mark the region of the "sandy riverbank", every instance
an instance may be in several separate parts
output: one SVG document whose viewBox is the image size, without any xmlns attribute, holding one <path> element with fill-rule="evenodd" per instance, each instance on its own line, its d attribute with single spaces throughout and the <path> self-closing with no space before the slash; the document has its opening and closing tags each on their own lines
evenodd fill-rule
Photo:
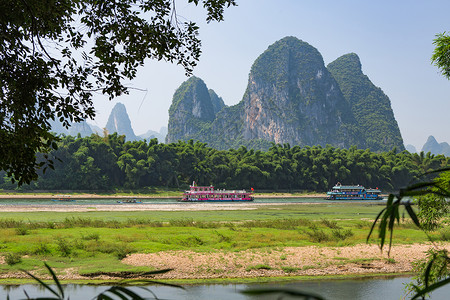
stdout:
<svg viewBox="0 0 450 300">
<path fill-rule="evenodd" d="M 0 212 L 42 212 L 46 211 L 59 212 L 78 212 L 101 211 L 185 211 L 238 210 L 253 210 L 261 207 L 274 206 L 290 205 L 294 204 L 298 205 L 307 204 L 315 204 L 313 203 L 257 203 L 253 202 L 245 203 L 236 203 L 226 202 L 224 203 L 183 203 L 161 204 L 95 204 L 87 205 L 65 204 L 59 204 L 49 205 L 45 204 L 41 205 L 22 205 L 0 204 Z"/>
<path fill-rule="evenodd" d="M 382 253 L 377 245 L 362 244 L 353 246 L 343 247 L 287 247 L 283 249 L 269 249 L 265 250 L 251 249 L 244 251 L 234 252 L 197 253 L 190 251 L 173 251 L 145 254 L 133 254 L 124 259 L 124 263 L 136 266 L 146 266 L 158 269 L 170 268 L 174 270 L 157 276 L 157 278 L 174 279 L 189 278 L 193 279 L 204 278 L 235 278 L 258 277 L 309 276 L 342 275 L 398 274 L 412 272 L 412 261 L 425 258 L 426 251 L 433 246 L 429 244 L 394 245 L 388 258 L 387 249 Z M 450 251 L 450 242 L 441 246 Z"/>
<path fill-rule="evenodd" d="M 221 252 L 205 253 L 189 251 L 167 251 L 155 253 L 138 253 L 127 256 L 122 262 L 129 265 L 149 267 L 149 269 L 174 269 L 167 273 L 156 275 L 154 279 L 173 279 L 177 280 L 194 279 L 256 278 L 269 277 L 312 276 L 339 276 L 344 275 L 352 277 L 367 276 L 379 274 L 387 274 L 398 275 L 412 272 L 412 264 L 415 260 L 425 258 L 426 251 L 434 246 L 427 244 L 394 245 L 388 258 L 386 250 L 382 253 L 377 245 L 362 244 L 348 247 L 291 247 L 272 249 L 253 249 L 237 252 Z M 80 275 L 75 267 L 61 271 L 58 276 L 62 280 L 68 281 L 85 280 L 116 280 L 122 278 L 124 274 L 108 274 Z M 0 273 L 0 279 L 29 278 L 26 274 L 19 272 Z M 450 250 L 450 242 L 438 246 Z M 0 254 L 0 265 L 6 262 Z M 124 277 L 130 278 L 130 273 Z"/>
</svg>

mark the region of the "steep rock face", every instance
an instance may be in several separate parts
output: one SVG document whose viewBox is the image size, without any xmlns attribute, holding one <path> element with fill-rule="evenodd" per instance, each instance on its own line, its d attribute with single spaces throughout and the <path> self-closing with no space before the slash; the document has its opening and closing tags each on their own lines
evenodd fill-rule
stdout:
<svg viewBox="0 0 450 300">
<path fill-rule="evenodd" d="M 217 114 L 222 108 L 226 106 L 222 98 L 217 95 L 214 90 L 210 89 L 208 90 L 213 108 L 214 114 Z"/>
<path fill-rule="evenodd" d="M 394 116 L 390 100 L 381 89 L 375 86 L 366 75 L 363 74 L 359 57 L 356 54 L 352 53 L 340 57 L 328 65 L 328 69 L 336 80 L 344 96 L 350 105 L 356 120 L 359 128 L 361 128 L 367 142 L 367 147 L 374 151 L 390 151 L 394 146 L 400 150 L 404 150 L 403 140 L 397 123 Z"/>
<path fill-rule="evenodd" d="M 345 148 L 355 145 L 360 148 L 365 148 L 370 144 L 371 150 L 382 151 L 394 147 L 403 150 L 403 142 L 390 106 L 390 102 L 380 89 L 374 86 L 362 72 L 359 58 L 355 55 L 345 56 L 329 65 L 330 70 L 325 67 L 322 56 L 314 47 L 294 37 L 286 37 L 270 46 L 257 58 L 250 71 L 248 85 L 242 100 L 237 104 L 228 108 L 216 94 L 211 92 L 206 96 L 206 87 L 200 79 L 192 78 L 182 84 L 175 94 L 169 113 L 169 132 L 165 142 L 193 139 L 205 142 L 218 149 L 236 148 L 242 145 L 256 149 L 268 149 L 272 142 L 303 146 L 308 145 L 329 145 Z M 377 125 L 382 128 L 373 134 L 365 131 L 377 129 Z M 341 90 L 340 83 L 344 85 L 345 95 Z M 376 121 L 372 121 L 370 117 L 375 117 Z M 334 73 L 339 79 L 335 80 Z"/>
<path fill-rule="evenodd" d="M 450 146 L 447 142 L 439 143 L 437 141 L 433 136 L 429 136 L 426 142 L 422 148 L 422 151 L 426 153 L 430 152 L 432 154 L 439 155 L 437 154 L 442 154 L 446 156 L 450 156 Z"/>
<path fill-rule="evenodd" d="M 193 76 L 183 83 L 176 91 L 173 97 L 173 100 L 169 110 L 169 116 L 168 133 L 166 139 L 166 143 L 175 142 L 179 140 L 188 140 L 195 137 L 199 132 L 206 129 L 215 118 L 215 109 L 209 92 L 205 84 L 200 78 Z M 221 99 L 212 91 L 215 96 L 214 100 L 218 110 L 219 108 Z"/>
<path fill-rule="evenodd" d="M 257 139 L 272 141 L 276 143 L 289 143 L 293 145 L 324 145 L 329 144 L 339 147 L 349 147 L 355 144 L 362 148 L 365 143 L 358 130 L 349 106 L 342 95 L 337 83 L 325 67 L 322 57 L 314 47 L 294 37 L 287 37 L 270 46 L 263 54 L 259 56 L 252 67 L 246 92 L 243 99 L 244 107 L 244 120 L 243 137 L 248 140 Z"/>
<path fill-rule="evenodd" d="M 105 127 L 109 134 L 116 132 L 120 135 L 125 135 L 127 140 L 130 141 L 138 140 L 139 139 L 135 134 L 132 128 L 130 120 L 125 106 L 121 103 L 117 103 L 112 110 L 109 116 L 107 123 Z"/>
</svg>

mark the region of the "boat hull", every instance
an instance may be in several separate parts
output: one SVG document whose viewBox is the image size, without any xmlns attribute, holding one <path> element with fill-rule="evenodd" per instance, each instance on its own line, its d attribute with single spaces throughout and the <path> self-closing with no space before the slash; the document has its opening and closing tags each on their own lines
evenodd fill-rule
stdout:
<svg viewBox="0 0 450 300">
<path fill-rule="evenodd" d="M 247 199 L 192 199 L 186 198 L 188 199 L 181 199 L 177 201 L 182 202 L 215 202 L 213 203 L 222 202 L 251 202 L 255 199 L 251 198 Z"/>
<path fill-rule="evenodd" d="M 369 201 L 382 200 L 385 198 L 381 197 L 373 198 L 353 197 L 351 198 L 345 197 L 338 197 L 334 198 L 330 197 L 326 197 L 325 200 L 335 200 L 350 201 L 354 200 L 361 201 Z"/>
</svg>

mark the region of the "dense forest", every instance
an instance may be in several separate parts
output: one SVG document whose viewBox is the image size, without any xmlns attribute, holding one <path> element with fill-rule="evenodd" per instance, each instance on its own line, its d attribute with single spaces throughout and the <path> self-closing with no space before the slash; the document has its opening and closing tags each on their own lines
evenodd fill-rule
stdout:
<svg viewBox="0 0 450 300">
<path fill-rule="evenodd" d="M 53 151 L 50 156 L 54 157 L 54 170 L 49 169 L 41 174 L 38 180 L 29 185 L 25 185 L 20 189 L 47 190 L 103 190 L 126 189 L 140 190 L 150 187 L 167 187 L 183 189 L 194 180 L 201 185 L 213 185 L 219 188 L 253 188 L 261 190 L 303 190 L 323 192 L 329 189 L 337 182 L 345 184 L 359 184 L 369 187 L 378 187 L 386 191 L 396 190 L 419 178 L 424 172 L 450 165 L 448 157 L 421 153 L 398 152 L 395 148 L 388 152 L 376 153 L 369 150 L 358 149 L 354 146 L 349 149 L 341 149 L 328 146 L 305 147 L 273 144 L 268 151 L 250 150 L 242 146 L 237 149 L 219 150 L 209 147 L 205 143 L 192 141 L 161 144 L 156 138 L 149 141 L 125 141 L 125 137 L 114 134 L 103 137 L 95 134 L 85 138 L 68 136 L 62 137 L 57 150 Z M 8 190 L 17 188 L 3 172 L 0 181 L 0 188 Z"/>
</svg>

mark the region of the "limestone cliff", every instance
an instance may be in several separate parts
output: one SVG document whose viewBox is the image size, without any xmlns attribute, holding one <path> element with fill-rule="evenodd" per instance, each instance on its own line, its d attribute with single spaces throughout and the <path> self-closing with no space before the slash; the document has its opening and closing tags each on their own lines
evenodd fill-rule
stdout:
<svg viewBox="0 0 450 300">
<path fill-rule="evenodd" d="M 121 103 L 117 103 L 112 110 L 110 114 L 105 128 L 109 134 L 116 132 L 120 135 L 125 135 L 127 141 L 133 141 L 139 139 L 135 134 L 132 128 L 130 120 L 125 106 Z"/>
<path fill-rule="evenodd" d="M 307 43 L 293 37 L 286 37 L 276 42 L 257 58 L 251 69 L 247 87 L 242 99 L 238 104 L 229 107 L 216 95 L 208 91 L 203 81 L 194 76 L 182 84 L 175 94 L 169 112 L 169 131 L 166 142 L 193 139 L 205 142 L 211 146 L 220 149 L 236 148 L 242 145 L 257 149 L 267 149 L 272 142 L 303 146 L 310 145 L 329 145 L 345 148 L 355 145 L 360 148 L 366 148 L 369 143 L 374 150 L 391 149 L 394 145 L 403 150 L 403 144 L 399 130 L 391 109 L 389 99 L 362 74 L 359 59 L 355 61 L 351 55 L 349 62 L 340 59 L 326 67 L 319 51 Z M 366 133 L 377 125 L 362 112 L 371 108 L 376 113 L 377 121 L 383 120 L 382 132 Z M 358 90 L 362 86 L 368 91 L 368 95 Z M 341 89 L 340 84 L 344 85 L 345 94 Z M 388 129 L 394 133 L 387 134 Z M 334 79 L 336 73 L 339 80 Z"/>
<path fill-rule="evenodd" d="M 204 82 L 200 78 L 193 76 L 183 83 L 176 91 L 173 97 L 173 100 L 169 110 L 169 116 L 168 133 L 166 137 L 166 142 L 174 142 L 181 140 L 198 139 L 198 135 L 202 130 L 206 130 L 215 118 L 215 110 L 211 98 L 210 93 Z M 220 106 L 218 98 L 213 100 Z"/>
<path fill-rule="evenodd" d="M 349 147 L 353 144 L 363 148 L 365 144 L 359 132 L 353 115 L 336 82 L 324 65 L 323 59 L 319 52 L 312 46 L 294 37 L 287 37 L 270 46 L 253 64 L 249 77 L 247 89 L 243 98 L 244 114 L 243 138 L 248 140 L 257 139 L 262 139 L 279 143 L 289 143 L 293 145 L 323 145 L 330 144 L 337 147 Z"/>
<path fill-rule="evenodd" d="M 328 65 L 328 68 L 338 83 L 343 94 L 350 105 L 353 113 L 358 123 L 358 127 L 361 128 L 367 142 L 367 147 L 374 151 L 388 151 L 395 147 L 399 150 L 405 150 L 403 140 L 397 123 L 394 116 L 389 97 L 385 95 L 383 91 L 374 85 L 367 76 L 363 74 L 359 57 L 356 54 L 352 53 L 343 56 Z"/>
</svg>

